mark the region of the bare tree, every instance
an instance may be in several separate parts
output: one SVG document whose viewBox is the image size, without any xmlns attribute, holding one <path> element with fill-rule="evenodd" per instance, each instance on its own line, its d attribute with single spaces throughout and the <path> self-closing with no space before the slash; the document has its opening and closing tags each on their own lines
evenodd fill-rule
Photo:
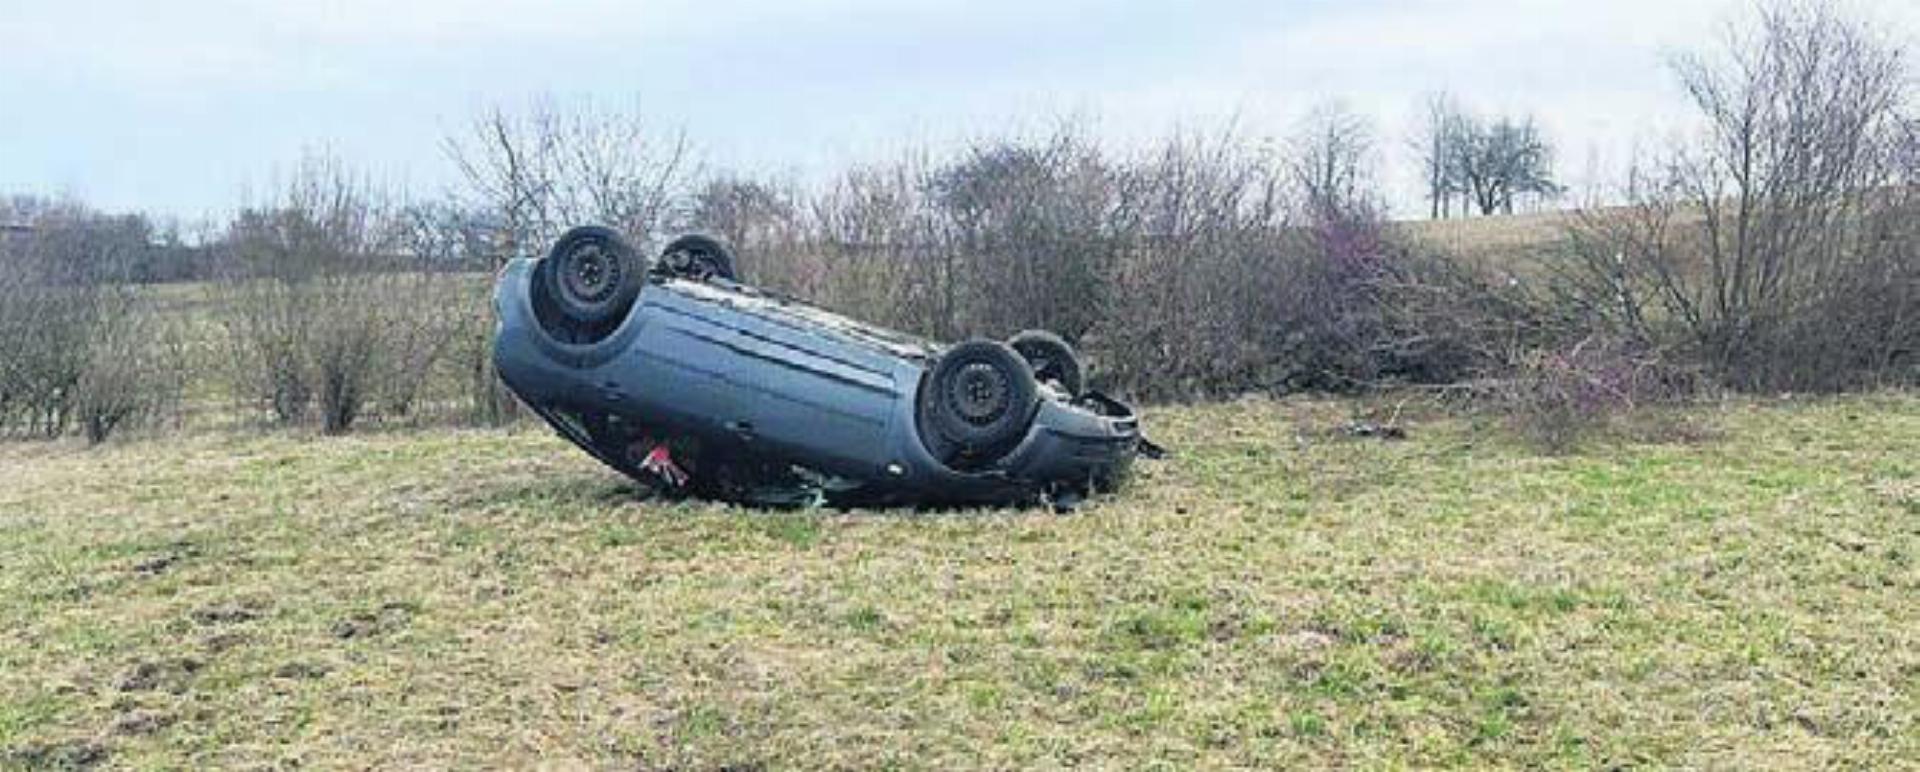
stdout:
<svg viewBox="0 0 1920 772">
<path fill-rule="evenodd" d="M 520 114 L 493 107 L 474 121 L 466 135 L 445 138 L 442 146 L 468 182 L 471 204 L 488 209 L 499 218 L 502 255 L 511 255 L 539 249 L 567 227 L 588 222 L 602 223 L 643 239 L 656 234 L 687 185 L 693 170 L 687 140 L 680 131 L 658 131 L 636 110 L 604 110 L 588 102 L 562 108 L 542 99 Z"/>
<path fill-rule="evenodd" d="M 1457 151 L 1463 145 L 1462 137 L 1466 129 L 1466 118 L 1452 97 L 1444 92 L 1429 96 L 1424 105 L 1423 121 L 1410 142 L 1421 160 L 1431 220 L 1451 217 L 1454 198 L 1462 193 L 1459 186 L 1460 176 L 1457 167 Z"/>
<path fill-rule="evenodd" d="M 1452 187 L 1462 193 L 1482 215 L 1513 212 L 1516 198 L 1527 195 L 1555 196 L 1560 190 L 1552 178 L 1553 151 L 1548 141 L 1531 118 L 1516 119 L 1502 116 L 1489 122 L 1467 117 L 1453 136 L 1454 144 L 1452 164 L 1454 179 Z"/>
<path fill-rule="evenodd" d="M 1369 122 L 1338 101 L 1319 105 L 1307 115 L 1292 138 L 1289 164 L 1296 184 L 1300 186 L 1307 204 L 1334 212 L 1346 212 L 1372 206 L 1374 131 Z"/>
<path fill-rule="evenodd" d="M 1411 139 L 1411 145 L 1419 157 L 1427 190 L 1428 217 L 1435 220 L 1453 216 L 1453 199 L 1464 195 L 1459 170 L 1459 150 L 1464 147 L 1470 120 L 1450 94 L 1441 92 L 1428 97 L 1419 127 Z"/>
<path fill-rule="evenodd" d="M 1551 143 L 1532 118 L 1502 116 L 1490 119 L 1464 111 L 1451 96 L 1443 93 L 1427 98 L 1422 122 L 1412 138 L 1412 145 L 1421 160 L 1430 218 L 1451 217 L 1456 198 L 1464 215 L 1477 210 L 1482 216 L 1513 212 L 1516 202 L 1529 195 L 1547 197 L 1560 194 L 1560 188 L 1553 178 L 1554 153 Z"/>
</svg>

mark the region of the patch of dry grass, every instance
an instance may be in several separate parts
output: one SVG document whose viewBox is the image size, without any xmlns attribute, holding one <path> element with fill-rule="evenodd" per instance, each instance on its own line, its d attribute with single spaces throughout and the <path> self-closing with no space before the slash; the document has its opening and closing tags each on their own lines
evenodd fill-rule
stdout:
<svg viewBox="0 0 1920 772">
<path fill-rule="evenodd" d="M 859 767 L 1478 765 L 1889 766 L 1920 758 L 1920 498 L 1920 398 L 1887 396 L 1814 403 L 1741 403 L 1717 409 L 1715 438 L 1688 444 L 1613 444 L 1551 459 L 1452 419 L 1421 420 L 1405 442 L 1339 438 L 1347 404 L 1261 401 L 1153 411 L 1152 427 L 1179 456 L 1148 467 L 1133 488 L 1069 517 L 1042 512 L 782 514 L 640 502 L 619 479 L 543 432 L 402 431 L 332 439 L 221 434 L 105 446 L 0 444 L 0 758 L 8 764 L 466 766 L 576 761 L 604 767 Z"/>
<path fill-rule="evenodd" d="M 1576 214 L 1564 211 L 1435 220 L 1406 220 L 1392 223 L 1396 230 L 1422 244 L 1442 249 L 1490 268 L 1513 270 L 1518 259 L 1559 242 L 1577 221 Z"/>
</svg>

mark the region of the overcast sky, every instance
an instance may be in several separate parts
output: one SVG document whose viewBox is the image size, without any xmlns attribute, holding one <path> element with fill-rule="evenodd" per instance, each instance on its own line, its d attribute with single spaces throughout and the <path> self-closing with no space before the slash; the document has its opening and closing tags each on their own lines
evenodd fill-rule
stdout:
<svg viewBox="0 0 1920 772">
<path fill-rule="evenodd" d="M 1283 134 L 1316 102 L 1337 98 L 1377 122 L 1390 169 L 1405 168 L 1404 139 L 1421 96 L 1444 88 L 1477 110 L 1534 112 L 1560 143 L 1562 176 L 1577 184 L 1647 140 L 1678 129 L 1685 114 L 1664 63 L 1671 52 L 1700 47 L 1749 5 L 1745 0 L 1223 0 L 1216 2 L 1095 2 L 1080 0 L 707 0 L 315 0 L 280 2 L 10 0 L 0 14 L 0 191 L 76 195 L 101 206 L 191 217 L 228 210 L 312 148 L 332 152 L 382 180 L 431 194 L 457 183 L 439 143 L 487 105 L 519 106 L 538 96 L 624 105 L 636 101 L 663 126 L 683 127 L 711 166 L 770 170 L 802 177 L 916 144 L 940 145 L 983 134 L 1041 127 L 1058 115 L 1092 117 L 1098 133 L 1123 145 L 1179 127 L 1210 127 L 1235 117 L 1247 133 Z M 1920 31 L 1920 1 L 1851 2 L 1897 35 Z M 1386 180 L 1401 201 L 1414 198 L 1410 176 L 1397 170 Z"/>
</svg>

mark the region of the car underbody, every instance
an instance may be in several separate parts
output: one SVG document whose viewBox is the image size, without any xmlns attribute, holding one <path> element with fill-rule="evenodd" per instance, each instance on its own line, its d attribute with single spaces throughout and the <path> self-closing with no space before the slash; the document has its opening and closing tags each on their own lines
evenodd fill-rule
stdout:
<svg viewBox="0 0 1920 772">
<path fill-rule="evenodd" d="M 569 231 L 543 260 L 514 260 L 501 272 L 494 300 L 500 319 L 494 354 L 496 369 L 508 387 L 562 435 L 599 460 L 663 496 L 692 496 L 762 506 L 948 506 L 1044 503 L 1067 509 L 1093 493 L 1111 490 L 1127 477 L 1134 457 L 1161 452 L 1141 436 L 1138 417 L 1129 405 L 1084 387 L 1079 362 L 1065 341 L 1046 333 L 1024 332 L 1005 343 L 975 339 L 947 347 L 872 326 L 740 283 L 725 245 L 705 236 L 682 237 L 644 268 L 618 233 L 590 226 Z"/>
</svg>

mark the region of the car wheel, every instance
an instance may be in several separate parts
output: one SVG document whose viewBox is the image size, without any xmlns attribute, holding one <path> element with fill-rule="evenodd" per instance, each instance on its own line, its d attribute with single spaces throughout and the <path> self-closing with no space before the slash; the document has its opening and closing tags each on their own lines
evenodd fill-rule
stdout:
<svg viewBox="0 0 1920 772">
<path fill-rule="evenodd" d="M 701 234 L 688 234 L 675 239 L 662 250 L 659 266 L 670 275 L 697 280 L 715 277 L 737 282 L 734 256 L 729 248 L 717 238 Z"/>
<path fill-rule="evenodd" d="M 1068 397 L 1077 397 L 1083 393 L 1085 388 L 1083 370 L 1076 353 L 1066 341 L 1054 333 L 1038 330 L 1028 330 L 1015 334 L 1007 344 L 1024 358 L 1031 368 L 1036 379 L 1041 382 L 1054 381 L 1067 391 Z"/>
<path fill-rule="evenodd" d="M 984 340 L 970 340 L 947 349 L 936 363 L 923 395 L 922 407 L 939 436 L 957 447 L 957 457 L 974 462 L 991 461 L 1025 435 L 1038 404 L 1038 390 L 1031 369 L 1014 350 L 1002 343 Z"/>
<path fill-rule="evenodd" d="M 603 325 L 624 315 L 639 293 L 641 272 L 634 250 L 616 231 L 600 226 L 581 226 L 570 229 L 557 240 L 546 257 L 543 275 L 547 295 L 567 319 L 585 325 Z"/>
</svg>

